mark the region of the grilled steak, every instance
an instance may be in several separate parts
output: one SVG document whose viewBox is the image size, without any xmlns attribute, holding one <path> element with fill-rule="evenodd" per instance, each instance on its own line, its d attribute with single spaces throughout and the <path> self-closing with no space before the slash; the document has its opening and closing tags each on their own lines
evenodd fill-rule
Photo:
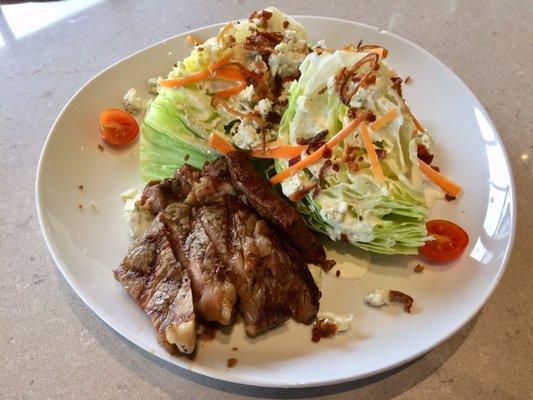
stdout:
<svg viewBox="0 0 533 400">
<path fill-rule="evenodd" d="M 120 282 L 129 294 L 145 312 L 149 316 L 156 331 L 158 342 L 170 352 L 175 353 L 177 348 L 180 352 L 190 353 L 194 350 L 196 338 L 196 320 L 193 308 L 193 301 L 189 277 L 187 272 L 175 258 L 160 219 L 156 218 L 148 229 L 138 238 L 133 242 L 126 257 L 120 265 L 114 272 L 115 279 Z"/>
<path fill-rule="evenodd" d="M 175 203 L 170 205 L 159 215 L 169 233 L 172 246 L 177 257 L 186 268 L 191 278 L 191 284 L 197 315 L 207 321 L 216 321 L 226 325 L 231 323 L 233 319 L 234 306 L 236 301 L 235 289 L 228 276 L 222 262 L 215 253 L 214 246 L 209 239 L 201 222 L 201 215 L 194 209 L 185 204 Z"/>
<path fill-rule="evenodd" d="M 273 231 L 268 227 L 266 222 L 258 217 L 254 212 L 239 200 L 234 198 L 226 198 L 225 204 L 208 205 L 200 207 L 201 221 L 218 253 L 228 267 L 228 272 L 237 292 L 240 310 L 244 318 L 245 328 L 248 335 L 255 336 L 280 324 L 292 317 L 298 322 L 309 323 L 314 319 L 318 310 L 320 294 L 305 264 L 298 262 L 299 257 L 294 250 L 283 248 Z"/>
<path fill-rule="evenodd" d="M 249 202 L 261 216 L 278 228 L 285 234 L 295 249 L 299 251 L 307 263 L 322 264 L 326 258 L 324 249 L 304 221 L 300 214 L 285 200 L 275 192 L 272 188 L 254 169 L 249 159 L 244 153 L 235 151 L 226 155 L 232 182 L 236 188 L 244 194 Z"/>
<path fill-rule="evenodd" d="M 155 215 L 166 208 L 169 204 L 177 201 L 184 197 L 187 193 L 184 194 L 180 185 L 176 179 L 165 179 L 161 181 L 150 181 L 146 186 L 142 194 L 140 204 L 143 208 Z"/>
</svg>

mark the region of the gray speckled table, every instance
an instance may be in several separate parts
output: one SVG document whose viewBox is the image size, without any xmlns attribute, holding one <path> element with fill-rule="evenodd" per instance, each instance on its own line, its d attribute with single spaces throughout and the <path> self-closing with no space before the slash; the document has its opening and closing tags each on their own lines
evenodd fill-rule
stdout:
<svg viewBox="0 0 533 400">
<path fill-rule="evenodd" d="M 38 157 L 51 124 L 72 94 L 97 72 L 131 53 L 177 33 L 216 22 L 243 17 L 267 4 L 243 0 L 226 2 L 190 1 L 111 1 L 85 0 L 37 7 L 33 4 L 0 6 L 0 310 L 0 399 L 134 398 L 226 399 L 249 396 L 286 398 L 324 396 L 332 398 L 477 399 L 533 399 L 533 327 L 531 227 L 533 223 L 532 197 L 533 119 L 532 115 L 533 3 L 529 1 L 502 2 L 446 1 L 371 1 L 271 2 L 291 14 L 325 15 L 355 20 L 397 33 L 427 49 L 455 71 L 484 103 L 504 141 L 513 166 L 518 198 L 518 225 L 515 245 L 506 274 L 488 304 L 464 329 L 433 351 L 406 366 L 370 379 L 338 386 L 297 391 L 250 388 L 203 378 L 169 366 L 124 340 L 104 324 L 77 297 L 53 265 L 39 230 L 34 203 L 34 182 Z"/>
</svg>

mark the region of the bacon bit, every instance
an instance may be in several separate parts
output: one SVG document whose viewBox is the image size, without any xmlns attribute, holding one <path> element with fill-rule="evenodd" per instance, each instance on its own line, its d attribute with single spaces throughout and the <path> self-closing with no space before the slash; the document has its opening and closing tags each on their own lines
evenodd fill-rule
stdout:
<svg viewBox="0 0 533 400">
<path fill-rule="evenodd" d="M 340 168 L 340 167 L 338 163 L 334 163 L 332 166 L 332 168 L 335 172 L 339 172 Z"/>
<path fill-rule="evenodd" d="M 189 153 L 188 155 L 187 153 L 184 157 L 184 161 L 188 161 L 190 157 Z"/>
<path fill-rule="evenodd" d="M 370 53 L 363 57 L 350 68 L 350 70 L 343 69 L 336 75 L 336 83 L 335 85 L 338 89 L 341 100 L 344 104 L 349 105 L 350 100 L 357 92 L 360 87 L 366 83 L 379 59 L 378 53 Z M 356 84 L 352 89 L 348 89 L 348 83 L 350 79 L 357 75 L 358 69 L 367 63 L 370 63 L 369 71 Z"/>
<path fill-rule="evenodd" d="M 340 277 L 341 273 L 340 270 L 336 270 L 336 274 L 335 272 L 336 277 Z"/>
<path fill-rule="evenodd" d="M 271 123 L 274 124 L 279 124 L 281 120 L 281 116 L 276 112 L 274 111 L 270 111 L 267 115 L 266 120 Z"/>
<path fill-rule="evenodd" d="M 83 205 L 80 204 L 79 203 L 77 207 L 80 209 L 83 209 Z"/>
<path fill-rule="evenodd" d="M 279 100 L 278 104 L 284 107 L 285 106 L 288 104 L 288 99 L 284 99 L 280 101 Z"/>
<path fill-rule="evenodd" d="M 414 272 L 417 273 L 422 273 L 424 270 L 425 268 L 426 267 L 420 264 L 417 264 L 414 269 Z"/>
<path fill-rule="evenodd" d="M 326 272 L 327 272 L 332 269 L 332 267 L 336 265 L 336 261 L 327 259 L 319 266 Z"/>
<path fill-rule="evenodd" d="M 400 97 L 401 96 L 402 98 L 402 87 L 401 89 L 402 79 L 399 77 L 392 77 L 390 78 L 393 83 L 392 88 L 396 90 Z"/>
<path fill-rule="evenodd" d="M 349 243 L 349 240 L 347 235 L 345 235 L 347 234 L 343 232 L 340 236 L 341 240 L 347 243 Z"/>
<path fill-rule="evenodd" d="M 238 351 L 239 350 L 238 347 L 232 347 L 232 351 Z"/>
<path fill-rule="evenodd" d="M 313 192 L 312 197 L 313 199 L 316 198 L 320 190 L 323 183 L 323 178 L 324 174 L 327 169 L 328 168 L 332 166 L 332 164 L 331 160 L 327 159 L 325 161 L 320 168 L 318 174 L 317 183 Z"/>
<path fill-rule="evenodd" d="M 348 110 L 348 112 L 347 114 L 349 118 L 354 119 L 355 119 L 357 115 L 358 109 L 354 107 L 352 107 Z"/>
<path fill-rule="evenodd" d="M 434 158 L 434 155 L 430 153 L 426 146 L 422 144 L 418 144 L 417 147 L 417 158 L 423 161 L 427 164 L 430 165 Z"/>
<path fill-rule="evenodd" d="M 309 192 L 315 188 L 317 184 L 316 182 L 312 182 L 307 185 L 303 188 L 295 192 L 291 195 L 290 194 L 289 199 L 293 202 L 297 202 L 306 196 Z"/>
<path fill-rule="evenodd" d="M 255 19 L 259 19 L 264 23 L 265 23 L 272 17 L 273 13 L 266 10 L 261 10 L 259 11 L 253 11 L 249 17 L 248 19 L 251 20 Z"/>
<path fill-rule="evenodd" d="M 375 114 L 374 114 L 370 111 L 368 111 L 366 117 L 366 121 L 370 123 L 371 123 L 376 121 L 376 117 Z"/>
<path fill-rule="evenodd" d="M 318 94 L 321 95 L 327 90 L 327 86 L 324 87 L 318 91 Z"/>
<path fill-rule="evenodd" d="M 315 321 L 312 331 L 312 342 L 317 343 L 323 338 L 329 338 L 334 336 L 337 332 L 338 328 L 336 324 L 325 319 L 321 319 Z"/>
<path fill-rule="evenodd" d="M 456 196 L 451 195 L 447 194 L 446 193 L 445 198 L 447 201 L 451 201 L 456 200 Z"/>
<path fill-rule="evenodd" d="M 228 368 L 232 368 L 236 366 L 238 361 L 236 358 L 229 358 L 227 361 L 227 366 Z"/>
<path fill-rule="evenodd" d="M 259 31 L 253 28 L 252 35 L 247 37 L 243 45 L 244 49 L 257 52 L 262 55 L 269 56 L 273 51 L 276 45 L 277 45 L 283 40 L 283 36 L 280 32 L 275 32 Z"/>
<path fill-rule="evenodd" d="M 327 130 L 323 130 L 315 135 L 315 136 L 306 139 L 300 138 L 297 139 L 297 144 L 302 145 L 308 145 L 307 149 L 308 153 L 313 153 L 311 152 L 315 151 L 323 145 L 325 144 L 325 138 L 328 134 L 330 132 Z"/>
<path fill-rule="evenodd" d="M 322 157 L 326 159 L 330 159 L 332 156 L 332 150 L 327 146 L 325 146 L 322 156 Z"/>
<path fill-rule="evenodd" d="M 80 190 L 84 190 L 84 186 L 83 185 L 79 185 L 78 188 Z"/>
<path fill-rule="evenodd" d="M 409 76 L 407 76 L 404 81 L 405 84 L 407 84 L 411 82 L 412 78 Z"/>
<path fill-rule="evenodd" d="M 288 163 L 290 167 L 291 166 L 295 164 L 301 160 L 301 155 L 299 155 L 295 157 L 290 159 L 289 159 Z"/>
<path fill-rule="evenodd" d="M 359 171 L 360 169 L 358 163 L 354 161 L 355 162 L 352 162 L 348 163 L 348 171 L 352 173 L 355 173 Z"/>
<path fill-rule="evenodd" d="M 286 29 L 289 27 L 289 20 L 288 22 L 287 20 L 283 22 L 283 28 Z"/>
<path fill-rule="evenodd" d="M 103 145 L 99 144 L 98 143 L 98 148 L 100 151 L 104 151 L 104 149 L 105 149 Z"/>
<path fill-rule="evenodd" d="M 440 168 L 437 166 L 435 166 L 431 165 L 430 167 L 434 170 L 438 172 L 440 172 Z"/>
<path fill-rule="evenodd" d="M 413 298 L 406 294 L 402 292 L 394 290 L 390 290 L 389 293 L 390 300 L 404 304 L 404 310 L 408 313 L 410 313 L 412 305 L 414 301 Z"/>
<path fill-rule="evenodd" d="M 196 46 L 201 44 L 204 43 L 204 40 L 192 35 L 187 35 L 186 40 L 190 45 Z"/>
<path fill-rule="evenodd" d="M 356 152 L 361 149 L 359 148 L 361 147 L 347 145 L 344 149 L 341 161 L 348 163 L 355 161 Z"/>
<path fill-rule="evenodd" d="M 377 148 L 376 147 L 375 151 L 378 159 L 382 159 L 386 158 L 387 154 L 386 150 Z"/>
</svg>

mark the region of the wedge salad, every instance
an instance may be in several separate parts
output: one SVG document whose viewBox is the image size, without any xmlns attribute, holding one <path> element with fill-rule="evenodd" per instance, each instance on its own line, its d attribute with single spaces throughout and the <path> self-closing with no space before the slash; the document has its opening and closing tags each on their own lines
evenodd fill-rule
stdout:
<svg viewBox="0 0 533 400">
<path fill-rule="evenodd" d="M 150 79 L 151 91 L 158 95 L 147 104 L 130 89 L 125 97 L 126 107 L 147 107 L 140 131 L 140 163 L 142 181 L 147 182 L 171 177 L 176 169 L 185 164 L 200 168 L 224 154 L 236 149 L 247 153 L 265 178 L 291 200 L 310 228 L 335 240 L 343 240 L 363 249 L 382 254 L 417 254 L 422 247 L 427 249 L 421 253 L 430 258 L 432 253 L 446 252 L 460 255 L 468 242 L 468 236 L 456 224 L 429 228 L 426 224 L 432 201 L 438 198 L 455 199 L 461 192 L 461 188 L 432 165 L 434 140 L 409 109 L 402 93 L 402 79 L 387 62 L 387 50 L 379 45 L 350 44 L 338 49 L 328 48 L 323 40 L 317 43 L 310 42 L 305 27 L 273 6 L 253 14 L 246 20 L 227 23 L 215 37 L 204 40 L 190 36 L 188 40 L 194 46 L 189 56 L 176 62 L 168 76 Z"/>
</svg>

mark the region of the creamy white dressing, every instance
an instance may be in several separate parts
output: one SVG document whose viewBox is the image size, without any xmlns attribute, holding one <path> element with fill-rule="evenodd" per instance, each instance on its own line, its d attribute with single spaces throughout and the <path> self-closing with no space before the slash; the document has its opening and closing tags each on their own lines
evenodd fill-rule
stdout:
<svg viewBox="0 0 533 400">
<path fill-rule="evenodd" d="M 141 193 L 137 193 L 137 189 L 133 188 L 122 193 L 120 196 L 124 203 L 122 211 L 124 219 L 128 224 L 130 228 L 130 235 L 133 239 L 138 236 L 148 228 L 154 218 L 150 213 L 137 207 L 137 203 L 141 197 Z"/>
<path fill-rule="evenodd" d="M 350 329 L 351 325 L 351 321 L 353 320 L 353 315 L 351 314 L 344 315 L 335 313 L 330 311 L 319 311 L 317 315 L 317 320 L 324 320 L 331 323 L 335 324 L 337 327 L 337 332 L 344 332 Z"/>
<path fill-rule="evenodd" d="M 380 307 L 384 305 L 388 305 L 390 301 L 390 297 L 389 290 L 387 289 L 378 289 L 373 292 L 368 294 L 364 297 L 364 302 L 369 305 L 375 307 Z"/>
</svg>

